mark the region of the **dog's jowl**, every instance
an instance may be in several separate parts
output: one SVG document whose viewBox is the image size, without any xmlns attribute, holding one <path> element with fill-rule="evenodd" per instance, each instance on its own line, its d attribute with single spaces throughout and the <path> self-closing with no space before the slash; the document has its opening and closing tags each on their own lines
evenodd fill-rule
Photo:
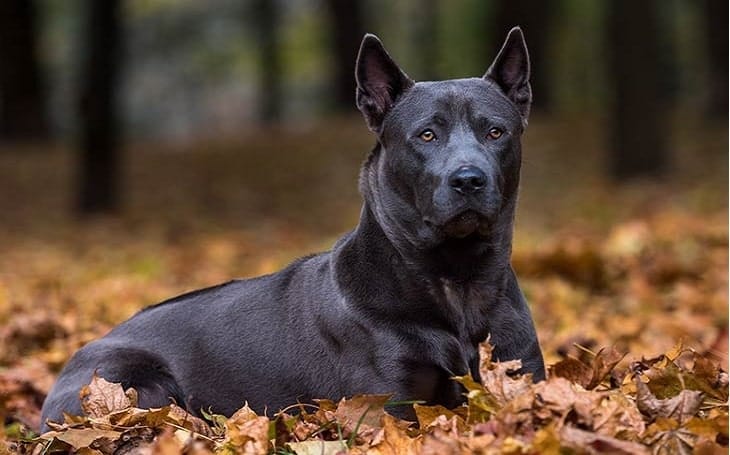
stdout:
<svg viewBox="0 0 730 455">
<path fill-rule="evenodd" d="M 523 370 L 537 380 L 544 379 L 544 365 L 530 313 L 510 264 L 511 247 L 521 161 L 520 137 L 527 123 L 531 99 L 528 52 L 520 29 L 514 28 L 484 77 L 430 82 L 413 82 L 393 61 L 377 38 L 369 34 L 362 42 L 356 68 L 356 101 L 377 141 L 361 170 L 360 189 L 364 200 L 359 224 L 325 253 L 300 259 L 278 273 L 247 280 L 238 280 L 181 296 L 145 309 L 104 336 L 80 349 L 68 362 L 44 404 L 43 419 L 62 420 L 62 412 L 80 414 L 79 391 L 95 374 L 138 391 L 140 407 L 159 407 L 175 402 L 197 415 L 202 409 L 230 415 L 247 401 L 254 410 L 274 412 L 293 403 L 320 398 L 337 399 L 359 393 L 393 393 L 393 400 L 421 400 L 453 408 L 463 401 L 463 390 L 450 377 L 469 373 L 478 378 L 478 344 L 489 336 L 498 360 L 523 359 Z M 408 407 L 392 408 L 395 414 L 408 415 Z"/>
</svg>

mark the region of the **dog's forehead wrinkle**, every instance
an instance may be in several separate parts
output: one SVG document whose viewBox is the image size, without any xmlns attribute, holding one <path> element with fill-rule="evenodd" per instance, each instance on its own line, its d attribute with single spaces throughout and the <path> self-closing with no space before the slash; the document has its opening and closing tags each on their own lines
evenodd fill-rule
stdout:
<svg viewBox="0 0 730 455">
<path fill-rule="evenodd" d="M 398 123 L 403 124 L 402 120 L 410 116 L 409 124 L 420 124 L 424 122 L 434 121 L 438 118 L 445 118 L 452 121 L 467 120 L 474 123 L 485 118 L 488 122 L 497 124 L 512 131 L 517 131 L 521 129 L 523 121 L 516 107 L 492 81 L 479 78 L 467 78 L 441 81 L 418 82 L 404 97 L 394 110 L 392 118 L 398 119 Z"/>
</svg>

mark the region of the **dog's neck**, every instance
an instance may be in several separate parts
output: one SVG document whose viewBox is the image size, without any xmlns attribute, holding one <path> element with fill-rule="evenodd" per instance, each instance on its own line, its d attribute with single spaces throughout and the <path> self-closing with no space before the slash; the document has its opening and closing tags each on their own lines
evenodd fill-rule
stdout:
<svg viewBox="0 0 730 455">
<path fill-rule="evenodd" d="M 502 296 L 513 276 L 509 262 L 511 231 L 507 234 L 509 238 L 491 238 L 480 254 L 470 254 L 465 245 L 445 245 L 432 251 L 423 251 L 420 259 L 414 256 L 405 256 L 389 239 L 377 221 L 369 205 L 365 201 L 357 228 L 339 242 L 333 249 L 335 278 L 343 294 L 357 300 L 365 299 L 365 310 L 374 318 L 385 320 L 410 320 L 451 331 L 456 330 L 467 338 L 481 341 L 487 334 L 483 333 L 484 323 L 482 319 L 484 309 Z M 353 274 L 352 270 L 362 270 L 361 274 Z M 495 248 L 502 242 L 506 242 L 502 248 Z M 460 266 L 453 265 L 460 260 Z"/>
<path fill-rule="evenodd" d="M 504 211 L 495 222 L 493 230 L 485 235 L 471 236 L 462 239 L 448 238 L 435 245 L 415 249 L 411 244 L 406 247 L 391 240 L 379 222 L 367 199 L 362 208 L 358 226 L 353 232 L 352 242 L 357 242 L 361 239 L 367 239 L 369 248 L 361 253 L 367 255 L 374 254 L 391 258 L 389 264 L 402 274 L 403 278 L 420 282 L 424 279 L 440 282 L 446 280 L 457 285 L 476 286 L 483 284 L 496 285 L 502 275 L 510 265 L 514 203 L 507 202 Z M 371 246 L 377 242 L 377 249 Z"/>
<path fill-rule="evenodd" d="M 366 201 L 363 206 L 359 225 L 333 248 L 333 269 L 338 287 L 348 301 L 359 302 L 353 308 L 370 319 L 386 325 L 398 320 L 407 327 L 409 322 L 419 326 L 427 326 L 453 334 L 466 345 L 475 345 L 488 335 L 488 316 L 490 309 L 500 305 L 514 277 L 509 262 L 509 245 L 497 252 L 490 246 L 503 240 L 494 239 L 481 254 L 471 255 L 466 251 L 446 245 L 441 249 L 422 253 L 421 261 L 411 256 L 405 256 L 390 241 Z M 460 267 L 453 267 L 453 261 L 462 260 Z"/>
</svg>

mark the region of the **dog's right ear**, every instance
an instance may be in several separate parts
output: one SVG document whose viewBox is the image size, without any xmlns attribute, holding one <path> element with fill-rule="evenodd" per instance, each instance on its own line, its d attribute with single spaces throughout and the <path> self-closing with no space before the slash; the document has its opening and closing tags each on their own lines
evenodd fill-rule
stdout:
<svg viewBox="0 0 730 455">
<path fill-rule="evenodd" d="M 361 44 L 356 63 L 356 81 L 357 85 L 356 96 L 357 107 L 363 114 L 370 130 L 376 133 L 380 132 L 384 117 L 402 94 L 415 83 L 402 71 L 389 55 L 378 38 L 371 34 L 366 34 Z"/>
</svg>

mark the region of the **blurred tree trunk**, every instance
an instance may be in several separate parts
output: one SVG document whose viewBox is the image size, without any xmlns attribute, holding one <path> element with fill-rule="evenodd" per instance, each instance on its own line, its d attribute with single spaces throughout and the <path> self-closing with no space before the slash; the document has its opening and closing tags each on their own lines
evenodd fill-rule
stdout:
<svg viewBox="0 0 730 455">
<path fill-rule="evenodd" d="M 415 77 L 420 80 L 435 80 L 439 77 L 437 65 L 439 58 L 438 34 L 439 2 L 436 0 L 423 0 L 419 2 L 416 2 L 411 6 L 413 15 L 412 20 L 413 24 L 411 30 L 416 64 L 413 69 L 412 77 Z"/>
<path fill-rule="evenodd" d="M 727 117 L 728 112 L 728 0 L 704 0 L 705 27 L 707 42 L 707 56 L 709 60 L 710 77 L 709 84 L 709 96 L 707 108 L 709 117 L 720 118 Z"/>
<path fill-rule="evenodd" d="M 280 9 L 278 3 L 272 0 L 255 0 L 252 5 L 251 24 L 256 35 L 255 41 L 258 47 L 259 69 L 259 120 L 266 124 L 275 122 L 281 119 L 282 97 L 282 91 L 281 62 L 279 50 Z"/>
<path fill-rule="evenodd" d="M 609 90 L 613 94 L 611 118 L 611 124 L 608 130 L 610 155 L 609 160 L 610 173 L 617 181 L 638 177 L 654 177 L 662 175 L 667 169 L 669 160 L 666 141 L 667 133 L 664 116 L 665 106 L 663 102 L 659 55 L 659 40 L 661 35 L 658 27 L 656 1 L 613 0 L 607 3 L 605 38 Z"/>
<path fill-rule="evenodd" d="M 82 214 L 107 213 L 117 211 L 119 204 L 119 138 L 116 95 L 121 53 L 121 32 L 120 14 L 121 0 L 87 0 L 85 4 L 86 19 L 84 41 L 87 46 L 82 57 L 84 60 L 81 66 L 81 86 L 79 96 L 80 152 L 80 167 L 77 207 Z"/>
<path fill-rule="evenodd" d="M 333 79 L 334 100 L 336 109 L 345 112 L 355 110 L 355 62 L 360 43 L 365 32 L 363 21 L 363 6 L 361 0 L 327 0 L 332 26 L 331 39 L 334 58 Z"/>
<path fill-rule="evenodd" d="M 557 2 L 526 0 L 498 0 L 495 5 L 495 17 L 496 27 L 491 27 L 493 47 L 498 48 L 503 42 L 509 30 L 515 26 L 520 26 L 523 30 L 528 47 L 531 65 L 531 76 L 530 80 L 533 94 L 533 109 L 545 112 L 549 111 L 553 105 L 552 94 L 552 87 L 549 75 L 549 64 L 547 60 L 547 55 L 551 38 L 549 34 L 552 19 L 555 13 Z"/>
<path fill-rule="evenodd" d="M 15 141 L 46 138 L 49 132 L 44 94 L 37 57 L 37 19 L 34 0 L 1 0 L 0 5 L 0 139 Z"/>
</svg>

